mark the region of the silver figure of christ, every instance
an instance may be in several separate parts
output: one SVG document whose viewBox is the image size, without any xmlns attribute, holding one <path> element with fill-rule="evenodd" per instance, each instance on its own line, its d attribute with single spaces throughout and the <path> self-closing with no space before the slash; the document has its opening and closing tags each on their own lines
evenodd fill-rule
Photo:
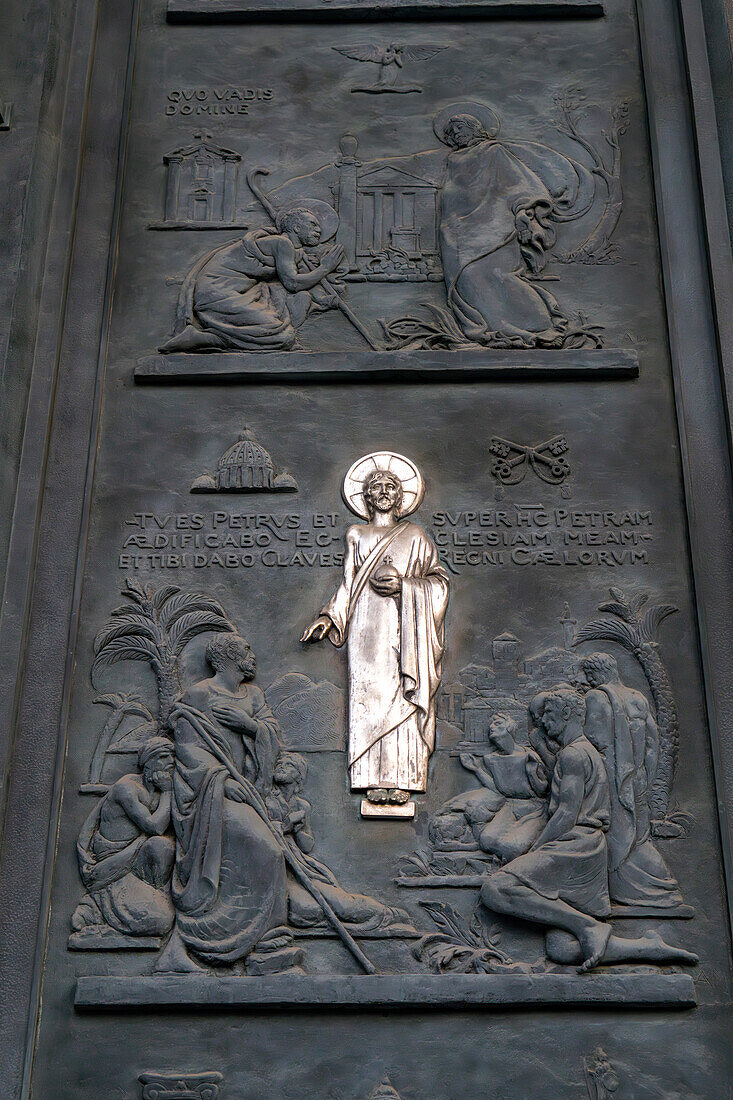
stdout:
<svg viewBox="0 0 733 1100">
<path fill-rule="evenodd" d="M 378 452 L 359 459 L 345 475 L 342 492 L 349 509 L 367 521 L 347 530 L 343 579 L 334 595 L 300 639 L 305 642 L 328 638 L 336 647 L 347 646 L 349 675 L 349 734 L 348 755 L 351 789 L 367 791 L 367 802 L 361 807 L 366 816 L 412 816 L 415 805 L 409 804 L 410 792 L 426 790 L 429 757 L 435 743 L 435 702 L 441 678 L 445 633 L 444 623 L 449 596 L 449 578 L 439 561 L 436 545 L 422 528 L 406 519 L 420 506 L 424 490 L 423 478 L 412 461 L 391 452 Z"/>
</svg>

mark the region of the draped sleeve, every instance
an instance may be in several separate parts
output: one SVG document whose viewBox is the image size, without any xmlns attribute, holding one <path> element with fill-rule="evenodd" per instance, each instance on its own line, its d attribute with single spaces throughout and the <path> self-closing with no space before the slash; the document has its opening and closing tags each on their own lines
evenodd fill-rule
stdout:
<svg viewBox="0 0 733 1100">
<path fill-rule="evenodd" d="M 263 796 L 271 790 L 275 764 L 282 747 L 282 739 L 279 725 L 261 690 L 257 688 L 253 700 L 253 719 L 257 725 L 257 731 L 255 737 L 255 751 L 257 770 L 255 785 Z"/>
<path fill-rule="evenodd" d="M 433 701 L 440 683 L 444 650 L 444 624 L 449 595 L 449 582 L 447 573 L 440 564 L 435 546 L 423 532 L 416 528 L 415 550 L 408 571 L 402 582 L 400 634 L 401 638 L 400 664 L 405 698 L 417 708 L 421 730 L 425 729 L 428 717 L 433 714 Z M 425 730 L 432 741 L 435 732 Z"/>
</svg>

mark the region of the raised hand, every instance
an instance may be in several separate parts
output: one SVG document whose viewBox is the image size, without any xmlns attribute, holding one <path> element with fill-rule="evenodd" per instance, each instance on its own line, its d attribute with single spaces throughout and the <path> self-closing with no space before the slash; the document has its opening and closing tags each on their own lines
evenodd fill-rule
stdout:
<svg viewBox="0 0 733 1100">
<path fill-rule="evenodd" d="M 459 755 L 460 762 L 465 769 L 475 773 L 478 771 L 479 765 L 479 758 L 469 753 L 464 752 Z"/>
<path fill-rule="evenodd" d="M 329 274 L 337 269 L 343 261 L 345 257 L 345 252 L 344 247 L 340 244 L 336 244 L 330 249 L 326 253 L 322 259 L 320 266 L 326 274 Z"/>
<path fill-rule="evenodd" d="M 303 633 L 300 639 L 301 643 L 315 642 L 320 641 L 325 638 L 332 625 L 331 621 L 328 617 L 324 615 L 315 620 Z"/>
<path fill-rule="evenodd" d="M 217 703 L 212 704 L 212 714 L 226 726 L 236 732 L 254 734 L 257 730 L 257 723 L 240 708 L 228 703 Z"/>
</svg>

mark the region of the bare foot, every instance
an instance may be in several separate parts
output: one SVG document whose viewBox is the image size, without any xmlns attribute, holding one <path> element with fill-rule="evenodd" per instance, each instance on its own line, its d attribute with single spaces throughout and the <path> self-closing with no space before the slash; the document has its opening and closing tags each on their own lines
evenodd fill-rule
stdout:
<svg viewBox="0 0 733 1100">
<path fill-rule="evenodd" d="M 388 800 L 391 804 L 400 805 L 404 805 L 409 801 L 410 795 L 409 791 L 405 791 L 400 789 L 390 789 L 388 793 Z"/>
<path fill-rule="evenodd" d="M 665 942 L 657 931 L 651 930 L 644 933 L 643 940 L 648 942 L 648 949 L 645 943 L 644 958 L 657 962 L 676 962 L 694 965 L 699 962 L 698 956 L 692 952 L 682 948 L 675 947 Z"/>
<path fill-rule="evenodd" d="M 593 927 L 579 937 L 579 943 L 584 961 L 578 969 L 578 973 L 584 973 L 593 969 L 601 962 L 611 935 L 611 926 L 597 921 Z"/>
<path fill-rule="evenodd" d="M 380 788 L 372 788 L 367 791 L 367 800 L 374 804 L 384 804 L 388 802 L 389 798 L 389 794 L 388 790 Z"/>
<path fill-rule="evenodd" d="M 201 350 L 216 350 L 225 346 L 218 336 L 198 329 L 194 326 L 189 324 L 179 333 L 170 338 L 167 342 L 159 347 L 159 352 L 163 354 Z"/>
</svg>

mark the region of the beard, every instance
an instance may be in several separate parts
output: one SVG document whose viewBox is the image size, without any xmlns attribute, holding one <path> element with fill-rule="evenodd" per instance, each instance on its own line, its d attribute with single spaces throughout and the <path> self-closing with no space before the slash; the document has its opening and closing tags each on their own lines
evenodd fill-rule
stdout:
<svg viewBox="0 0 733 1100">
<path fill-rule="evenodd" d="M 152 781 L 157 788 L 162 791 L 171 790 L 173 778 L 172 775 L 172 770 L 157 770 L 153 772 L 151 777 Z"/>
</svg>

